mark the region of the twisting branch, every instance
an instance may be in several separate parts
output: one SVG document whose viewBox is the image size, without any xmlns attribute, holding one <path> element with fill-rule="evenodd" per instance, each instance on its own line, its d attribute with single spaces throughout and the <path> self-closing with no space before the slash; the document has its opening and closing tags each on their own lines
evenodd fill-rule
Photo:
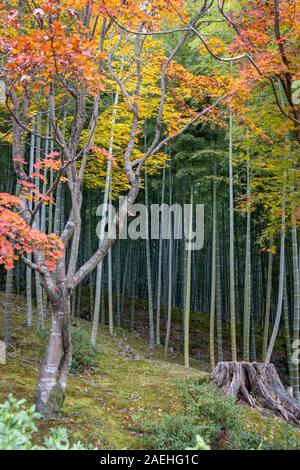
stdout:
<svg viewBox="0 0 300 470">
<path fill-rule="evenodd" d="M 188 37 L 194 26 L 202 16 L 205 12 L 207 8 L 207 2 L 205 2 L 201 9 L 188 26 L 186 33 L 181 37 L 167 59 L 162 66 L 161 77 L 161 82 L 160 91 L 161 95 L 160 104 L 157 117 L 156 124 L 155 133 L 154 138 L 145 156 L 145 160 L 151 155 L 154 149 L 157 145 L 160 139 L 164 108 L 165 107 L 166 87 L 166 73 L 169 65 L 172 61 L 177 53 L 184 43 Z"/>
<path fill-rule="evenodd" d="M 109 57 L 107 64 L 107 66 L 108 70 L 112 77 L 116 82 L 120 88 L 127 102 L 129 108 L 133 113 L 134 109 L 133 104 L 131 100 L 131 98 L 124 84 L 124 81 L 119 78 L 114 71 L 111 65 L 111 57 Z"/>
<path fill-rule="evenodd" d="M 162 35 L 166 35 L 180 32 L 184 32 L 188 31 L 188 28 L 175 28 L 170 30 L 152 31 L 133 31 L 124 26 L 118 22 L 115 18 L 111 17 L 110 17 L 114 24 L 115 24 L 123 31 L 129 34 L 131 34 L 137 36 L 149 36 Z"/>
<path fill-rule="evenodd" d="M 130 136 L 127 148 L 124 155 L 124 159 L 125 169 L 128 179 L 132 183 L 135 177 L 134 172 L 133 174 L 130 158 L 132 154 L 137 133 L 139 113 L 139 109 L 138 102 L 142 79 L 141 68 L 141 55 L 145 38 L 141 38 L 137 35 L 135 39 L 134 50 L 135 55 L 136 71 L 137 76 L 136 81 L 136 86 L 134 91 L 133 114 Z"/>
<path fill-rule="evenodd" d="M 277 106 L 283 116 L 292 121 L 299 127 L 300 121 L 299 113 L 296 109 L 292 99 L 291 85 L 292 81 L 290 72 L 289 71 L 289 65 L 281 39 L 279 13 L 279 4 L 278 0 L 274 0 L 274 29 L 276 38 L 279 45 L 279 49 L 283 62 L 288 70 L 285 74 L 286 82 L 280 77 L 279 78 L 284 90 L 287 99 L 293 115 L 287 113 L 284 109 L 277 91 L 275 82 L 273 78 L 265 75 L 252 57 L 249 52 L 245 52 L 245 58 L 247 58 L 254 67 L 261 77 L 268 80 L 271 86 L 276 103 Z M 225 1 L 217 0 L 218 8 L 220 12 L 227 22 L 232 26 L 247 48 L 249 48 L 249 44 L 245 39 L 240 27 L 228 16 L 224 9 L 225 5 Z M 209 53 L 219 60 L 222 59 L 213 54 L 207 49 Z M 300 137 L 298 139 L 300 143 Z M 198 38 L 199 34 L 197 34 Z"/>
<path fill-rule="evenodd" d="M 43 275 L 44 274 L 45 274 L 47 270 L 46 270 L 45 266 L 39 265 L 33 262 L 28 258 L 23 255 L 20 256 L 20 261 L 24 264 L 29 267 L 33 270 L 38 272 Z"/>
</svg>

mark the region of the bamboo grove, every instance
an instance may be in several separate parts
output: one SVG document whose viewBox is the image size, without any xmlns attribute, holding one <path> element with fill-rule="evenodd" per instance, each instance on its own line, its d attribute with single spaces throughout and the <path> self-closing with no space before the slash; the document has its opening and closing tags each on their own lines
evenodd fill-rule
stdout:
<svg viewBox="0 0 300 470">
<path fill-rule="evenodd" d="M 3 336 L 8 347 L 12 341 L 12 297 L 15 293 L 26 298 L 28 328 L 32 328 L 32 317 L 36 307 L 39 329 L 43 330 L 45 319 L 51 316 L 52 325 L 37 384 L 37 405 L 40 412 L 50 416 L 62 407 L 72 358 L 71 322 L 80 317 L 90 321 L 91 342 L 95 345 L 99 322 L 108 325 L 111 335 L 119 326 L 133 331 L 143 323 L 150 351 L 163 344 L 166 359 L 173 348 L 178 348 L 186 369 L 197 356 L 197 343 L 205 343 L 207 352 L 204 360 L 212 370 L 222 361 L 273 362 L 283 360 L 277 353 L 278 345 L 284 343 L 283 368 L 296 400 L 300 400 L 298 363 L 300 320 L 299 243 L 298 235 L 299 205 L 300 83 L 299 45 L 300 33 L 300 0 L 200 1 L 73 0 L 1 1 L 0 36 L 1 71 L 0 146 L 1 150 L 0 239 L 1 288 L 5 293 L 5 325 Z M 167 224 L 169 236 L 164 239 L 161 227 L 155 240 L 148 236 L 151 231 L 150 207 L 154 204 L 189 205 L 187 233 L 179 235 L 176 216 L 161 214 L 160 225 Z M 194 232 L 198 204 L 204 207 L 203 237 L 200 249 L 186 250 L 187 238 Z M 137 239 L 121 239 L 122 232 L 138 213 L 141 204 L 146 210 L 146 223 Z M 193 333 L 193 317 L 201 312 L 207 319 L 207 337 L 196 337 Z M 102 205 L 112 226 L 107 234 L 105 219 L 98 209 Z M 174 320 L 180 323 L 180 337 L 174 337 Z"/>
</svg>

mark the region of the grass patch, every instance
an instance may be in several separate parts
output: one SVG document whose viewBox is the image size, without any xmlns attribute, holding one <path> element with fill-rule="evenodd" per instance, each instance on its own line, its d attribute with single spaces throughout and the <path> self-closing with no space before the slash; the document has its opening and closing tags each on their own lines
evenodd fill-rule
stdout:
<svg viewBox="0 0 300 470">
<path fill-rule="evenodd" d="M 259 426 L 253 428 L 253 420 L 255 416 L 251 410 L 236 404 L 231 398 L 227 397 L 213 384 L 207 380 L 189 380 L 178 385 L 184 405 L 184 413 L 168 414 L 164 415 L 161 421 L 149 422 L 145 424 L 148 431 L 148 444 L 152 449 L 171 450 L 182 450 L 192 446 L 198 436 L 213 449 L 220 450 L 294 450 L 300 448 L 300 433 L 293 426 L 281 421 L 280 434 L 273 418 L 262 418 Z"/>
<path fill-rule="evenodd" d="M 71 442 L 81 441 L 86 445 L 91 444 L 102 449 L 147 449 L 154 446 L 149 441 L 149 434 L 144 421 L 163 425 L 166 415 L 173 417 L 185 415 L 187 405 L 184 400 L 178 383 L 185 383 L 191 380 L 197 383 L 208 381 L 208 372 L 198 370 L 203 361 L 193 359 L 191 363 L 194 368 L 187 370 L 182 367 L 182 356 L 177 352 L 169 354 L 168 362 L 165 361 L 163 347 L 156 348 L 153 357 L 148 359 L 148 343 L 139 335 L 116 327 L 114 336 L 110 335 L 107 327 L 100 325 L 96 348 L 100 352 L 94 360 L 93 365 L 70 377 L 62 417 L 55 420 L 41 420 L 37 422 L 38 431 L 34 436 L 34 444 L 41 446 L 51 427 L 61 426 L 68 430 Z M 26 398 L 28 405 L 34 404 L 39 365 L 45 346 L 45 339 L 38 336 L 36 328 L 36 311 L 32 329 L 26 328 L 26 304 L 24 298 L 15 296 L 13 310 L 13 340 L 8 352 L 8 361 L 6 365 L 0 365 L 0 402 L 3 403 L 10 392 L 18 399 Z M 253 430 L 262 436 L 272 433 L 275 441 L 283 440 L 287 429 L 284 422 L 276 418 L 267 418 L 256 411 L 242 406 L 237 406 L 240 420 L 245 431 Z M 76 319 L 74 328 L 80 331 L 88 339 L 91 332 L 91 323 L 83 320 Z M 4 310 L 1 306 L 4 296 L 0 292 L 0 331 L 3 331 Z M 122 355 L 125 346 L 129 346 L 132 352 L 130 356 Z M 300 433 L 293 428 L 292 432 L 300 444 Z M 204 330 L 206 322 L 205 318 L 199 322 Z M 188 446 L 194 446 L 196 435 Z M 49 328 L 49 322 L 46 318 L 46 328 Z"/>
</svg>

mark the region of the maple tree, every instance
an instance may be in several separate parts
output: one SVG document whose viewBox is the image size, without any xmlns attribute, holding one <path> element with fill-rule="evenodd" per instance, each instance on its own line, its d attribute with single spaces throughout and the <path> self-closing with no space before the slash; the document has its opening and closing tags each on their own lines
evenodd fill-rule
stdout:
<svg viewBox="0 0 300 470">
<path fill-rule="evenodd" d="M 300 143 L 300 109 L 294 98 L 294 83 L 299 78 L 299 55 L 296 48 L 299 35 L 299 0 L 266 2 L 262 0 L 236 2 L 214 1 L 189 2 L 178 0 L 140 2 L 136 0 L 44 0 L 37 3 L 30 0 L 25 3 L 14 1 L 1 3 L 0 36 L 0 52 L 2 61 L 1 80 L 5 85 L 5 105 L 12 121 L 12 161 L 20 191 L 18 196 L 0 194 L 0 264 L 11 270 L 15 261 L 21 261 L 38 273 L 53 309 L 52 324 L 48 344 L 40 371 L 37 399 L 38 410 L 46 415 L 57 414 L 63 403 L 72 356 L 72 342 L 70 330 L 70 299 L 72 292 L 102 261 L 114 243 L 114 234 L 121 232 L 127 216 L 142 186 L 144 173 L 152 174 L 162 168 L 169 157 L 165 149 L 171 141 L 200 121 L 213 125 L 224 126 L 220 103 L 227 106 L 237 117 L 239 124 L 251 138 L 246 141 L 247 149 L 257 154 L 253 194 L 240 201 L 240 207 L 249 210 L 250 202 L 262 204 L 265 210 L 271 209 L 268 229 L 280 231 L 280 193 L 285 169 L 295 170 L 298 156 L 287 164 L 281 153 L 294 151 L 295 145 L 280 146 L 280 139 L 286 142 L 292 134 Z M 105 188 L 109 176 L 110 198 L 125 193 L 121 208 L 113 220 L 110 231 L 100 242 L 98 248 L 82 265 L 77 266 L 82 225 L 83 183 L 89 188 Z M 54 235 L 41 226 L 39 216 L 48 204 L 52 206 L 62 184 L 71 200 L 67 223 Z M 205 75 L 188 69 L 176 60 L 177 54 L 190 38 L 198 40 L 197 54 L 215 59 Z M 53 148 L 42 153 L 31 169 L 26 156 L 26 139 L 29 135 L 51 144 Z M 263 108 L 252 102 L 256 92 L 259 96 L 271 87 L 274 101 Z M 227 37 L 220 39 L 215 33 L 206 35 L 204 29 L 221 21 L 225 23 Z M 269 175 L 268 186 L 261 197 L 260 185 L 265 185 L 264 171 L 277 177 L 275 183 Z M 282 134 L 274 141 L 274 133 L 279 121 L 287 123 Z M 146 126 L 151 123 L 150 141 L 143 141 Z M 217 62 L 235 64 L 229 69 L 217 69 Z M 272 117 L 265 128 L 263 122 L 267 114 Z M 27 254 L 34 254 L 33 262 L 28 258 Z"/>
<path fill-rule="evenodd" d="M 102 260 L 114 242 L 113 232 L 121 230 L 127 213 L 137 197 L 141 183 L 141 174 L 144 164 L 150 169 L 152 156 L 156 155 L 155 166 L 166 144 L 205 116 L 217 119 L 213 112 L 229 91 L 228 85 L 214 78 L 195 77 L 178 65 L 170 67 L 178 51 L 189 35 L 185 28 L 179 27 L 180 37 L 172 52 L 166 54 L 161 43 L 152 37 L 167 23 L 171 29 L 178 26 L 178 10 L 185 16 L 185 1 L 167 2 L 154 1 L 143 4 L 137 1 L 66 1 L 46 0 L 38 3 L 29 1 L 24 5 L 16 2 L 14 10 L 11 4 L 2 3 L 0 50 L 3 66 L 0 78 L 5 82 L 6 106 L 12 117 L 12 158 L 20 190 L 21 215 L 12 214 L 5 206 L 2 210 L 15 229 L 6 233 L 6 266 L 11 267 L 13 249 L 21 252 L 21 261 L 39 272 L 41 281 L 51 303 L 53 312 L 50 336 L 40 372 L 37 397 L 38 410 L 47 415 L 55 413 L 62 407 L 72 355 L 72 343 L 70 329 L 70 298 L 72 291 Z M 107 134 L 104 130 L 110 110 L 100 114 L 100 102 L 107 93 L 121 92 L 120 106 L 123 116 L 116 121 L 118 146 L 114 172 L 119 190 L 127 190 L 127 196 L 112 224 L 111 231 L 99 245 L 98 249 L 81 267 L 77 266 L 81 226 L 82 183 L 94 169 L 93 158 L 97 159 L 96 170 L 101 181 L 101 167 L 107 158 L 116 158 L 107 151 Z M 53 192 L 63 183 L 69 191 L 72 205 L 67 223 L 57 236 L 40 232 L 38 215 L 44 204 L 53 203 Z M 24 150 L 24 138 L 28 134 L 54 143 L 55 150 L 40 156 L 33 169 L 28 171 Z M 141 151 L 139 140 L 145 120 L 151 118 L 155 124 L 154 138 L 145 151 Z M 207 2 L 203 2 L 193 22 L 197 22 L 206 11 Z M 23 254 L 34 251 L 34 261 L 30 261 Z M 45 133 L 45 119 L 50 124 L 50 133 Z M 23 228 L 26 233 L 24 242 L 20 236 Z M 196 105 L 188 106 L 188 100 L 193 100 Z M 35 119 L 39 119 L 41 124 L 34 126 Z M 48 182 L 47 172 L 53 176 Z M 45 191 L 40 191 L 40 181 Z M 15 233 L 15 239 L 8 238 Z"/>
<path fill-rule="evenodd" d="M 221 15 L 232 33 L 229 42 L 217 37 L 212 37 L 207 41 L 197 29 L 190 27 L 200 41 L 202 48 L 216 59 L 225 62 L 239 62 L 239 74 L 237 78 L 241 94 L 246 98 L 245 92 L 249 93 L 260 84 L 266 82 L 271 87 L 276 104 L 283 116 L 294 125 L 296 139 L 300 144 L 300 111 L 299 100 L 297 99 L 299 87 L 298 83 L 299 77 L 299 56 L 298 52 L 300 15 L 299 0 L 290 0 L 266 2 L 262 0 L 243 1 L 239 3 L 217 0 L 215 4 L 216 15 Z M 211 22 L 218 21 L 215 15 Z"/>
<path fill-rule="evenodd" d="M 55 269 L 57 259 L 62 256 L 62 246 L 57 236 L 53 234 L 48 235 L 38 230 L 32 230 L 21 215 L 20 206 L 22 209 L 22 200 L 18 197 L 5 193 L 0 193 L 0 264 L 3 264 L 6 269 L 13 269 L 14 265 L 14 261 L 21 260 L 26 262 L 24 256 L 29 253 L 32 253 L 38 250 L 42 253 L 44 260 L 42 265 L 36 267 L 38 270 L 43 271 L 43 264 L 50 272 Z"/>
</svg>

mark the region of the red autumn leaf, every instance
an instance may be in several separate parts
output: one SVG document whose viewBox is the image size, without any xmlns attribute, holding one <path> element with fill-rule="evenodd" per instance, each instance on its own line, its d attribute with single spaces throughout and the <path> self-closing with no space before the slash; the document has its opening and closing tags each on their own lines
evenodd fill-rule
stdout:
<svg viewBox="0 0 300 470">
<path fill-rule="evenodd" d="M 25 159 L 21 157 L 14 157 L 14 161 L 18 163 L 21 163 L 26 165 L 27 163 Z"/>
<path fill-rule="evenodd" d="M 4 193 L 0 193 L 0 264 L 4 265 L 5 269 L 12 269 L 14 265 L 14 261 L 18 259 L 23 255 L 34 252 L 39 252 L 43 253 L 45 266 L 50 270 L 55 269 L 57 260 L 62 256 L 62 251 L 63 247 L 57 235 L 53 234 L 48 235 L 38 230 L 33 230 L 25 221 L 21 215 L 16 210 L 19 206 L 21 210 L 23 203 L 20 198 Z"/>
<path fill-rule="evenodd" d="M 47 154 L 47 158 L 56 158 L 60 156 L 61 155 L 60 152 L 54 151 L 52 152 L 51 152 Z"/>
<path fill-rule="evenodd" d="M 46 176 L 40 173 L 33 172 L 30 176 L 33 178 L 38 178 L 42 180 L 43 181 L 47 181 L 47 178 L 45 177 Z"/>
<path fill-rule="evenodd" d="M 42 169 L 43 168 L 43 164 L 42 161 L 40 161 L 38 162 L 33 165 L 36 170 Z"/>
<path fill-rule="evenodd" d="M 34 188 L 34 183 L 32 183 L 28 181 L 24 180 L 20 180 L 19 183 L 26 188 L 30 189 L 33 188 Z"/>
</svg>

